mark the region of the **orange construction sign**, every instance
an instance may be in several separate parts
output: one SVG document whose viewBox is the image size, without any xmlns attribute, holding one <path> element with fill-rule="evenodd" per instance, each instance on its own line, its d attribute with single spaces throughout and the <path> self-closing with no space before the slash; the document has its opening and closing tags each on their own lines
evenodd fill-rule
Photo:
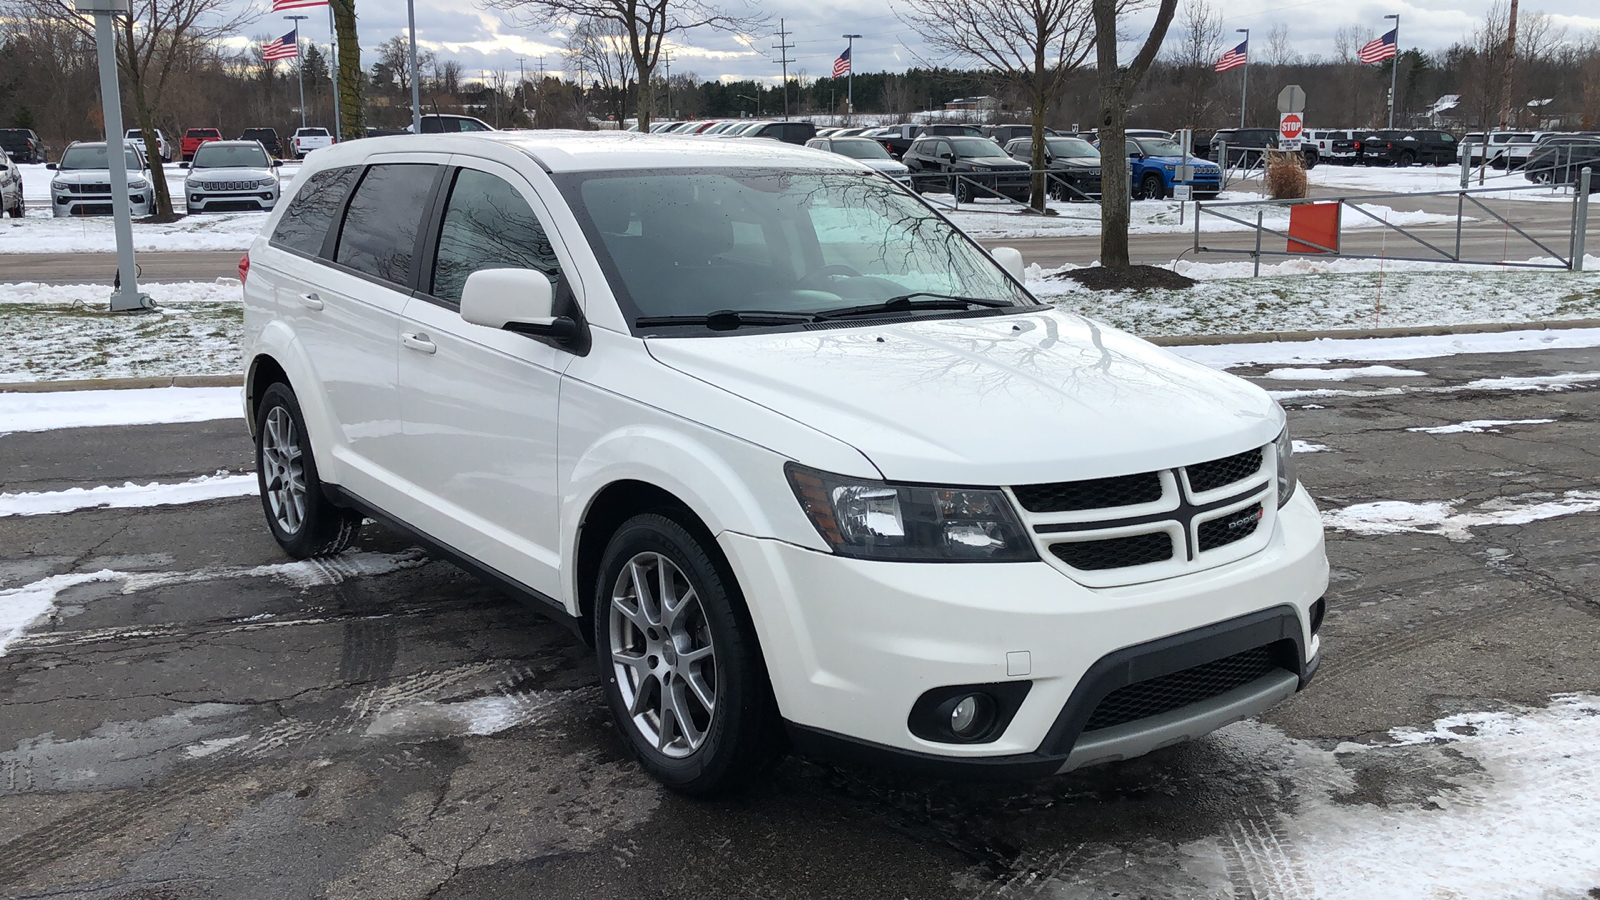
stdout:
<svg viewBox="0 0 1600 900">
<path fill-rule="evenodd" d="M 1302 204 L 1291 207 L 1287 253 L 1338 253 L 1342 203 L 1336 202 L 1324 203 Z"/>
</svg>

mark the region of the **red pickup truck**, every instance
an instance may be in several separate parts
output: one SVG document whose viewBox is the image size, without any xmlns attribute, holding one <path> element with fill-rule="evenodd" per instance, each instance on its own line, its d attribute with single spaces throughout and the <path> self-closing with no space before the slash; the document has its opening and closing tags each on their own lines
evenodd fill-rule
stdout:
<svg viewBox="0 0 1600 900">
<path fill-rule="evenodd" d="M 182 160 L 186 162 L 191 161 L 200 145 L 207 142 L 223 140 L 219 128 L 191 128 L 186 131 L 182 138 L 180 147 Z"/>
</svg>

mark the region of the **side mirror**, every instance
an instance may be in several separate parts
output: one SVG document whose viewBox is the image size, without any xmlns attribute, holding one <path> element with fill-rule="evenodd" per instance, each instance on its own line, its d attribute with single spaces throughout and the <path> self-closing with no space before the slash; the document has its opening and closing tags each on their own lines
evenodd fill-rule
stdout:
<svg viewBox="0 0 1600 900">
<path fill-rule="evenodd" d="M 461 316 L 467 322 L 491 328 L 564 341 L 574 338 L 578 335 L 578 324 L 572 318 L 552 316 L 554 292 L 549 278 L 537 270 L 504 268 L 479 270 L 470 275 L 464 285 L 460 307 Z"/>
<path fill-rule="evenodd" d="M 179 168 L 185 170 L 191 168 L 191 163 L 187 162 L 179 162 Z"/>
<path fill-rule="evenodd" d="M 274 159 L 271 163 L 272 168 L 282 168 L 283 164 L 282 160 L 278 160 Z"/>
<path fill-rule="evenodd" d="M 58 163 L 47 163 L 46 166 L 47 170 L 58 170 Z"/>
<path fill-rule="evenodd" d="M 1025 281 L 1025 267 L 1023 257 L 1019 250 L 1009 247 L 997 247 L 990 250 L 990 255 L 1006 272 L 1014 277 L 1019 283 Z"/>
</svg>

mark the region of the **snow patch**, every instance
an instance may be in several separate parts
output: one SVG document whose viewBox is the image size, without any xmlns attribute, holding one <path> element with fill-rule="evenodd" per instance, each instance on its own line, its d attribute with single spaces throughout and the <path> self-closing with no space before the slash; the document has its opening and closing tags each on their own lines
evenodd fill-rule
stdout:
<svg viewBox="0 0 1600 900">
<path fill-rule="evenodd" d="M 83 427 L 102 427 L 195 422 L 244 417 L 240 387 L 220 388 L 166 388 L 15 393 L 0 392 L 0 434 L 11 432 L 30 432 Z"/>
<path fill-rule="evenodd" d="M 1480 433 L 1487 432 L 1499 432 L 1500 428 L 1513 425 L 1533 425 L 1554 423 L 1555 419 L 1529 419 L 1525 420 L 1473 420 L 1445 426 L 1425 427 L 1410 427 L 1405 430 L 1411 432 L 1433 434 Z"/>
<path fill-rule="evenodd" d="M 1533 330 L 1460 335 L 1356 339 L 1326 339 L 1242 344 L 1181 346 L 1169 348 L 1171 352 L 1214 368 L 1225 369 L 1248 365 L 1325 364 L 1335 360 L 1382 361 L 1427 359 L 1469 354 L 1520 352 L 1553 349 L 1578 349 L 1600 347 L 1600 328 Z"/>
<path fill-rule="evenodd" d="M 19 493 L 0 493 L 0 517 L 57 514 L 92 508 L 141 508 L 192 503 L 254 495 L 258 487 L 256 475 L 219 475 L 203 476 L 175 484 L 150 483 L 144 486 L 129 482 L 121 486 L 99 486 L 91 488 L 72 488 L 60 491 Z"/>
<path fill-rule="evenodd" d="M 368 736 L 417 737 L 431 738 L 471 735 L 488 735 L 537 721 L 559 696 L 545 691 L 530 694 L 490 696 L 455 702 L 422 701 L 389 709 L 377 715 L 365 731 Z"/>
<path fill-rule="evenodd" d="M 1600 511 L 1600 491 L 1567 491 L 1561 498 L 1549 493 L 1536 493 L 1487 501 L 1473 511 L 1457 512 L 1461 500 L 1416 502 L 1398 501 L 1382 501 L 1352 505 L 1343 509 L 1326 511 L 1321 515 L 1325 527 L 1360 535 L 1382 535 L 1412 532 L 1443 535 L 1453 541 L 1464 542 L 1472 539 L 1470 528 L 1503 525 L 1524 525 L 1539 520 Z"/>
<path fill-rule="evenodd" d="M 1276 380 L 1294 380 L 1298 381 L 1313 380 L 1343 381 L 1355 378 L 1374 377 L 1408 377 L 1427 376 L 1426 372 L 1387 366 L 1378 365 L 1365 367 L 1328 369 L 1295 367 L 1273 369 L 1261 377 Z"/>
<path fill-rule="evenodd" d="M 1333 452 L 1329 446 L 1300 440 L 1292 440 L 1292 450 L 1294 454 L 1306 454 L 1322 452 Z"/>
<path fill-rule="evenodd" d="M 28 628 L 51 611 L 60 592 L 82 584 L 117 580 L 122 573 L 107 569 L 89 573 L 75 573 L 55 575 L 23 586 L 0 591 L 0 656 L 4 656 L 8 645 L 23 634 Z"/>
</svg>

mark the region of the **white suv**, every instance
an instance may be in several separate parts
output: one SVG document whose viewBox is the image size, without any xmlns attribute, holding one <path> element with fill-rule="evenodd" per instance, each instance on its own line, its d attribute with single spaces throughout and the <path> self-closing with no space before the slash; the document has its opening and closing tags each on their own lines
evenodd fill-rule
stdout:
<svg viewBox="0 0 1600 900">
<path fill-rule="evenodd" d="M 654 777 L 687 794 L 727 791 L 759 772 L 788 739 L 804 751 L 897 762 L 933 773 L 1037 776 L 1144 753 L 1261 711 L 1302 688 L 1315 672 L 1328 569 L 1318 511 L 1295 479 L 1283 410 L 1259 388 L 1032 299 L 1022 284 L 1020 254 L 982 249 L 916 196 L 850 159 L 772 142 L 686 142 L 656 135 L 538 132 L 405 136 L 346 143 L 315 153 L 244 259 L 246 402 L 268 526 L 285 551 L 299 558 L 344 550 L 368 514 L 568 623 L 593 644 L 603 689 L 628 745 Z"/>
</svg>

